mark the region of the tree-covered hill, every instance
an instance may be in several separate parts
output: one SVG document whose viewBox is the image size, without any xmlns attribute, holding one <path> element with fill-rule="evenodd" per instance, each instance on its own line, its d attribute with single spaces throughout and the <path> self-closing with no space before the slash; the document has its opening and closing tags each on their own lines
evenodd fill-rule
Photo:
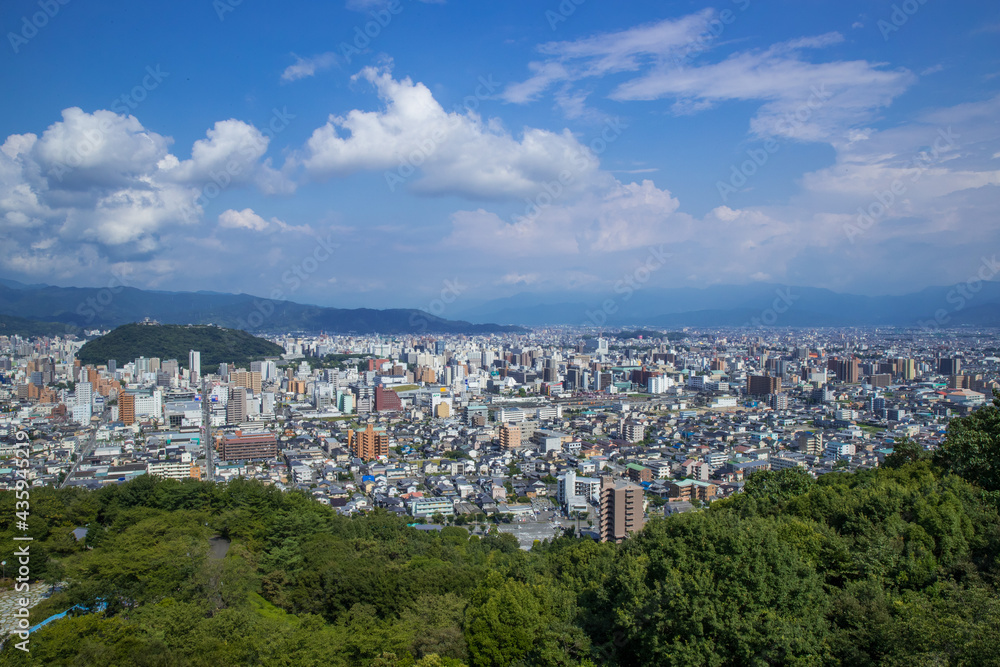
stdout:
<svg viewBox="0 0 1000 667">
<path fill-rule="evenodd" d="M 20 336 L 25 338 L 46 337 L 64 336 L 68 333 L 75 333 L 74 328 L 60 323 L 39 321 L 11 315 L 0 315 L 0 336 Z"/>
<path fill-rule="evenodd" d="M 280 346 L 242 331 L 209 326 L 162 325 L 148 324 L 128 324 L 117 328 L 105 335 L 85 343 L 76 355 L 83 364 L 102 364 L 113 358 L 123 364 L 141 356 L 165 359 L 177 359 L 182 367 L 187 367 L 189 350 L 201 351 L 202 370 L 211 370 L 224 362 L 244 365 L 252 361 L 281 355 L 285 350 Z"/>
<path fill-rule="evenodd" d="M 1000 525 L 993 474 L 1000 463 L 1000 410 L 994 405 L 953 423 L 945 446 L 931 459 L 918 448 L 902 446 L 881 469 L 851 474 L 833 473 L 814 480 L 796 469 L 751 476 L 744 493 L 700 512 L 651 521 L 642 533 L 618 545 L 561 537 L 524 553 L 510 535 L 471 536 L 463 527 L 427 532 L 408 527 L 405 520 L 379 511 L 349 519 L 301 494 L 238 479 L 224 485 L 143 478 L 96 491 L 31 489 L 32 576 L 70 584 L 32 611 L 33 623 L 77 604 L 94 610 L 102 600 L 107 610 L 62 618 L 33 634 L 27 655 L 6 642 L 0 665 L 475 665 L 1000 665 Z M 12 492 L 0 494 L 0 559 L 12 560 L 16 498 Z M 216 534 L 233 541 L 225 557 L 212 556 L 209 539 Z M 70 530 L 89 525 L 85 543 L 75 543 Z M 989 487 L 982 488 L 959 475 L 967 470 Z"/>
</svg>

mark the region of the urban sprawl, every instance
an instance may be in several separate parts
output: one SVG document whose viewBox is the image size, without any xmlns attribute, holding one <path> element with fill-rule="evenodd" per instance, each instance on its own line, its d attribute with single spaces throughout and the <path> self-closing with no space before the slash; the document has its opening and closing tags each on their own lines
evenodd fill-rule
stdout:
<svg viewBox="0 0 1000 667">
<path fill-rule="evenodd" d="M 409 517 L 416 526 L 430 530 L 447 524 L 512 533 L 523 547 L 568 532 L 621 542 L 654 515 L 693 511 L 738 491 L 755 472 L 799 467 L 814 476 L 877 466 L 904 437 L 932 450 L 942 441 L 949 418 L 976 410 L 998 394 L 998 352 L 992 331 L 824 330 L 694 330 L 639 334 L 549 327 L 528 333 L 484 336 L 344 336 L 291 334 L 267 337 L 284 348 L 286 354 L 237 367 L 225 362 L 203 373 L 199 350 L 184 359 L 119 359 L 89 367 L 75 358 L 83 342 L 74 338 L 0 338 L 0 488 L 15 488 L 14 458 L 18 432 L 30 435 L 30 484 L 97 488 L 150 474 L 179 480 L 253 478 L 283 489 L 300 489 L 345 515 L 382 509 Z"/>
</svg>

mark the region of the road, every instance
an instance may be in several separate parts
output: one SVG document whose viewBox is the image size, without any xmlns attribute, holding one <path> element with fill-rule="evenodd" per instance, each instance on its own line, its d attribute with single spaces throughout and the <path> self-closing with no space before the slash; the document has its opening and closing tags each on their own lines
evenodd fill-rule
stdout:
<svg viewBox="0 0 1000 667">
<path fill-rule="evenodd" d="M 70 479 L 77 470 L 86 457 L 90 455 L 96 445 L 96 436 L 101 427 L 106 426 L 111 411 L 106 409 L 102 416 L 100 423 L 97 427 L 91 427 L 92 431 L 87 444 L 84 449 L 78 452 L 76 462 L 68 474 L 67 474 L 59 488 L 64 488 Z"/>
</svg>

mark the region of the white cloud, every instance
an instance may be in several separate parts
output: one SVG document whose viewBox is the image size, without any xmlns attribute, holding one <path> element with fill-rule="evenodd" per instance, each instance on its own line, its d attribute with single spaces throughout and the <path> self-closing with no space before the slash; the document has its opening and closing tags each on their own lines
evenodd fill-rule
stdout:
<svg viewBox="0 0 1000 667">
<path fill-rule="evenodd" d="M 191 159 L 181 161 L 169 151 L 172 140 L 142 126 L 138 119 L 101 109 L 89 114 L 76 107 L 65 109 L 60 119 L 40 134 L 9 135 L 0 148 L 0 234 L 4 249 L 0 266 L 19 271 L 38 270 L 47 263 L 54 276 L 105 267 L 126 257 L 148 265 L 162 248 L 161 236 L 180 226 L 198 224 L 200 211 L 195 201 L 213 174 L 227 173 L 232 183 L 266 182 L 274 172 L 262 159 L 268 141 L 254 127 L 235 120 L 221 121 L 208 131 L 207 138 L 194 143 Z M 162 264 L 146 267 L 154 274 L 168 265 Z"/>
<path fill-rule="evenodd" d="M 554 83 L 608 75 L 614 73 L 636 71 L 645 66 L 683 58 L 694 51 L 703 49 L 709 40 L 709 29 L 715 14 L 714 10 L 708 9 L 679 19 L 669 19 L 613 33 L 608 33 L 570 42 L 552 42 L 540 45 L 537 50 L 549 56 L 549 60 L 529 63 L 529 68 L 534 74 L 526 81 L 509 85 L 503 93 L 503 98 L 509 102 L 524 103 L 534 100 Z"/>
<path fill-rule="evenodd" d="M 691 233 L 689 216 L 678 213 L 679 203 L 668 191 L 656 188 L 652 181 L 646 180 L 641 183 L 616 184 L 602 193 L 589 193 L 576 202 L 542 207 L 508 221 L 483 209 L 456 212 L 452 218 L 452 230 L 445 243 L 502 257 L 564 257 L 595 256 L 629 250 Z"/>
<path fill-rule="evenodd" d="M 224 211 L 218 218 L 219 227 L 239 229 L 241 228 L 256 231 L 262 231 L 268 228 L 268 222 L 258 215 L 251 208 L 247 208 L 242 211 L 238 211 L 231 209 Z"/>
<path fill-rule="evenodd" d="M 331 116 L 327 123 L 314 131 L 303 150 L 294 159 L 316 178 L 344 175 L 365 170 L 382 170 L 390 189 L 405 186 L 418 193 L 437 195 L 457 195 L 475 198 L 498 199 L 533 196 L 548 182 L 569 182 L 567 190 L 579 192 L 597 183 L 608 184 L 611 178 L 599 171 L 597 158 L 566 129 L 561 133 L 526 127 L 519 138 L 508 132 L 497 119 L 484 120 L 474 113 L 446 112 L 424 84 L 405 79 L 395 80 L 389 71 L 366 67 L 357 77 L 373 84 L 385 108 L 378 111 L 351 110 L 346 116 Z"/>
<path fill-rule="evenodd" d="M 266 220 L 248 207 L 240 211 L 229 209 L 218 215 L 218 223 L 220 227 L 230 229 L 245 229 L 253 231 L 273 233 L 278 231 L 285 232 L 295 232 L 313 234 L 313 230 L 309 225 L 295 226 L 289 225 L 276 217 Z"/>
<path fill-rule="evenodd" d="M 282 81 L 290 82 L 313 76 L 316 72 L 328 69 L 338 63 L 338 56 L 333 52 L 325 52 L 311 57 L 305 58 L 296 56 L 296 62 L 286 68 L 283 72 L 281 77 Z"/>
<path fill-rule="evenodd" d="M 873 115 L 914 83 L 916 77 L 906 69 L 887 70 L 884 65 L 863 60 L 815 62 L 805 57 L 804 51 L 821 49 L 843 42 L 843 36 L 835 32 L 790 40 L 761 51 L 737 51 L 718 62 L 705 62 L 716 44 L 710 26 L 715 14 L 711 9 L 687 16 L 569 42 L 556 42 L 540 45 L 539 50 L 550 58 L 528 64 L 533 75 L 523 82 L 512 84 L 504 91 L 504 100 L 523 104 L 537 99 L 557 82 L 571 87 L 563 87 L 555 98 L 570 118 L 579 113 L 579 95 L 571 85 L 585 79 L 635 73 L 611 91 L 609 98 L 621 102 L 669 99 L 674 115 L 687 115 L 701 112 L 725 101 L 758 102 L 762 104 L 750 127 L 757 136 L 776 136 L 808 141 L 832 141 L 856 125 L 870 121 Z"/>
</svg>

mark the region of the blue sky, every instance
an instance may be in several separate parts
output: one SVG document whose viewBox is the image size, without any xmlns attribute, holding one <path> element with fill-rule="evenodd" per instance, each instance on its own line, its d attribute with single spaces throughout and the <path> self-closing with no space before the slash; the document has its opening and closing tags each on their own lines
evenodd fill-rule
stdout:
<svg viewBox="0 0 1000 667">
<path fill-rule="evenodd" d="M 652 247 L 671 256 L 646 284 L 666 287 L 767 282 L 872 294 L 900 293 L 968 279 L 1000 241 L 1000 8 L 993 2 L 761 2 L 459 2 L 286 2 L 278 6 L 254 0 L 199 0 L 164 4 L 10 1 L 1 7 L 0 85 L 6 93 L 0 121 L 0 275 L 24 281 L 97 286 L 120 280 L 139 288 L 238 291 L 331 305 L 424 307 L 457 279 L 467 302 L 531 291 L 603 292 L 646 260 Z"/>
</svg>

